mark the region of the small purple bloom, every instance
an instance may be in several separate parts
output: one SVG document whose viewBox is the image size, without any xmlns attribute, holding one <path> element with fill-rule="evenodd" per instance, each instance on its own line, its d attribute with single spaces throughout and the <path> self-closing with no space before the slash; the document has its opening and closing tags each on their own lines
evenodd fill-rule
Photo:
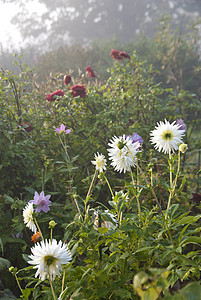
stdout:
<svg viewBox="0 0 201 300">
<path fill-rule="evenodd" d="M 35 204 L 33 205 L 37 205 L 36 212 L 40 212 L 41 210 L 46 213 L 50 210 L 49 205 L 50 207 L 51 201 L 49 201 L 49 200 L 51 196 L 51 195 L 44 196 L 46 195 L 44 195 L 44 191 L 43 190 L 40 194 L 40 195 L 36 192 L 35 191 L 34 200 L 30 200 L 29 202 Z"/>
<path fill-rule="evenodd" d="M 187 131 L 187 127 L 182 118 L 176 120 L 176 124 L 180 125 L 179 131 L 180 130 L 185 130 L 186 133 Z"/>
<path fill-rule="evenodd" d="M 140 150 L 144 140 L 143 140 L 141 136 L 137 134 L 139 133 L 135 132 L 131 135 L 129 135 L 129 137 L 132 141 L 132 143 L 140 142 L 138 143 L 140 144 L 138 149 L 136 150 Z"/>
<path fill-rule="evenodd" d="M 61 126 L 57 128 L 56 127 L 56 131 L 59 135 L 60 134 L 64 132 L 65 134 L 69 134 L 71 131 L 71 129 L 67 129 L 66 131 L 65 126 L 64 124 L 61 124 Z"/>
</svg>

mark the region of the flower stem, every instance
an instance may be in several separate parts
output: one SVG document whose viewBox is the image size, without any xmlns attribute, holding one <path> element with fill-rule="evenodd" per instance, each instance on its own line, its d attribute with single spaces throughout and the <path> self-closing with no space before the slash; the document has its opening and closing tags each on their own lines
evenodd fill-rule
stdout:
<svg viewBox="0 0 201 300">
<path fill-rule="evenodd" d="M 38 229 L 38 230 L 40 233 L 42 240 L 44 240 L 43 236 L 38 223 L 35 217 L 34 216 L 34 220 Z"/>
<path fill-rule="evenodd" d="M 114 195 L 108 180 L 106 176 L 104 174 L 104 177 L 108 186 L 112 196 L 113 199 L 114 197 Z"/>
<path fill-rule="evenodd" d="M 169 208 L 171 203 L 171 200 L 174 195 L 175 190 L 176 186 L 179 173 L 180 169 L 180 150 L 178 153 L 178 161 L 177 172 L 175 177 L 174 184 L 172 182 L 172 184 L 169 196 L 168 203 L 166 211 L 168 211 Z"/>
<path fill-rule="evenodd" d="M 94 182 L 97 175 L 97 172 L 99 171 L 95 170 L 95 172 L 89 188 L 86 198 L 85 203 L 85 220 L 86 220 L 88 213 L 87 207 L 88 199 L 90 195 L 93 185 Z"/>
<path fill-rule="evenodd" d="M 140 219 L 141 217 L 141 211 L 139 199 L 139 195 L 138 190 L 136 196 L 136 197 L 138 209 L 138 214 Z M 135 182 L 134 184 L 134 180 L 132 171 L 132 169 L 130 173 L 131 173 L 132 183 L 134 187 Z"/>
<path fill-rule="evenodd" d="M 130 154 L 131 154 L 132 158 L 136 165 L 143 177 L 147 185 L 150 189 L 155 200 L 158 206 L 160 212 L 163 216 L 163 212 L 160 204 L 157 198 L 153 188 L 149 183 L 147 179 L 142 170 L 137 161 L 137 159 L 135 159 L 131 152 L 129 148 L 127 147 Z"/>
<path fill-rule="evenodd" d="M 61 292 L 62 294 L 64 290 L 65 276 L 65 269 L 63 272 L 62 285 Z"/>
<path fill-rule="evenodd" d="M 90 195 L 93 184 L 97 175 L 97 171 L 96 169 L 92 180 L 87 194 L 86 199 L 87 200 Z"/>
<path fill-rule="evenodd" d="M 14 274 L 16 280 L 19 288 L 23 296 L 24 296 L 23 291 L 19 282 L 18 278 L 16 274 Z"/>
<path fill-rule="evenodd" d="M 51 240 L 51 245 L 52 243 L 53 232 L 53 228 L 51 228 L 50 236 Z"/>
<path fill-rule="evenodd" d="M 58 300 L 57 299 L 55 295 L 53 287 L 52 282 L 50 278 L 50 275 L 48 274 L 50 284 L 52 293 L 54 300 Z"/>
</svg>

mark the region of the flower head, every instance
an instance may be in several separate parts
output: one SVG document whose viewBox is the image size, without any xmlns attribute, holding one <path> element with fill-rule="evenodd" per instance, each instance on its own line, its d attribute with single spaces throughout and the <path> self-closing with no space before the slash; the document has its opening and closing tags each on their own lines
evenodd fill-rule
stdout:
<svg viewBox="0 0 201 300">
<path fill-rule="evenodd" d="M 34 212 L 33 203 L 28 203 L 23 210 L 23 215 L 25 225 L 26 223 L 26 227 L 27 227 L 35 233 L 36 233 L 37 229 L 35 224 L 34 221 L 33 216 Z"/>
<path fill-rule="evenodd" d="M 139 142 L 140 146 L 139 144 L 139 151 L 144 141 L 140 135 L 139 136 L 137 132 L 135 132 L 131 135 L 129 135 L 130 139 L 132 139 L 132 143 L 133 143 Z"/>
<path fill-rule="evenodd" d="M 91 77 L 95 77 L 95 73 L 92 69 L 91 66 L 87 66 L 86 69 L 87 73 L 88 71 L 88 76 Z"/>
<path fill-rule="evenodd" d="M 185 130 L 183 131 L 187 132 L 187 127 L 182 118 L 176 120 L 176 124 L 180 125 L 179 129 L 181 130 Z"/>
<path fill-rule="evenodd" d="M 64 94 L 63 90 L 59 89 L 60 90 L 57 90 L 52 93 L 50 93 L 46 95 L 46 99 L 48 102 L 52 102 L 58 99 L 58 97 L 63 97 L 64 95 Z"/>
<path fill-rule="evenodd" d="M 86 96 L 86 92 L 85 85 L 78 85 L 77 83 L 77 85 L 70 87 L 72 95 L 72 97 L 74 97 L 81 96 L 79 97 L 84 98 Z"/>
<path fill-rule="evenodd" d="M 111 57 L 116 60 L 122 60 L 123 58 L 130 59 L 130 57 L 128 53 L 117 50 L 112 49 L 111 52 Z"/>
<path fill-rule="evenodd" d="M 49 200 L 51 196 L 49 195 L 45 196 L 44 193 L 44 192 L 43 190 L 40 194 L 40 195 L 36 192 L 35 191 L 34 200 L 31 200 L 28 202 L 32 203 L 37 206 L 36 211 L 36 212 L 40 212 L 41 210 L 46 213 L 47 212 L 51 209 L 49 207 L 51 203 L 51 201 L 49 201 Z"/>
<path fill-rule="evenodd" d="M 41 233 L 39 231 L 37 232 L 36 233 L 32 235 L 31 240 L 32 241 L 35 243 L 37 243 L 41 237 Z"/>
<path fill-rule="evenodd" d="M 64 78 L 64 84 L 67 85 L 71 82 L 71 76 L 69 75 L 65 75 Z"/>
<path fill-rule="evenodd" d="M 117 171 L 122 172 L 130 171 L 132 166 L 136 166 L 135 165 L 136 154 L 140 146 L 140 144 L 138 141 L 134 143 L 130 137 L 124 135 L 120 137 L 113 136 L 115 137 L 109 141 L 111 142 L 107 144 L 112 148 L 108 149 L 109 159 L 113 161 L 112 162 L 111 164 Z"/>
<path fill-rule="evenodd" d="M 60 275 L 60 270 L 62 270 L 62 265 L 68 264 L 71 260 L 71 255 L 69 250 L 66 244 L 62 244 L 61 240 L 58 242 L 54 239 L 53 238 L 52 242 L 47 240 L 39 242 L 40 243 L 35 244 L 35 246 L 31 248 L 31 253 L 33 254 L 29 256 L 30 260 L 29 259 L 28 263 L 35 266 L 33 268 L 37 269 L 35 276 L 36 278 L 39 274 L 39 278 L 42 280 L 45 280 L 45 278 L 50 276 L 50 280 L 54 280 L 57 275 Z"/>
<path fill-rule="evenodd" d="M 104 172 L 102 171 L 106 170 L 106 160 L 104 155 L 103 154 L 99 154 L 98 151 L 96 155 L 95 153 L 95 160 L 90 162 L 92 162 L 92 165 L 93 163 L 96 167 L 96 171 L 97 169 L 100 172 Z"/>
<path fill-rule="evenodd" d="M 166 153 L 164 154 L 174 152 L 174 150 L 178 150 L 178 145 L 183 142 L 182 141 L 182 135 L 183 137 L 185 131 L 180 129 L 180 125 L 176 124 L 175 125 L 176 121 L 170 124 L 165 118 L 165 122 L 160 121 L 160 123 L 157 123 L 157 125 L 154 130 L 150 132 L 151 138 L 151 143 L 156 145 L 154 147 L 159 151 Z"/>
<path fill-rule="evenodd" d="M 31 124 L 29 123 L 23 123 L 21 124 L 20 124 L 17 126 L 18 130 L 26 130 L 24 131 L 29 132 L 33 130 L 33 128 Z"/>
<path fill-rule="evenodd" d="M 65 129 L 65 125 L 64 124 L 60 124 L 62 125 L 54 130 L 59 134 L 63 133 L 68 134 L 71 132 L 71 129 Z"/>
</svg>

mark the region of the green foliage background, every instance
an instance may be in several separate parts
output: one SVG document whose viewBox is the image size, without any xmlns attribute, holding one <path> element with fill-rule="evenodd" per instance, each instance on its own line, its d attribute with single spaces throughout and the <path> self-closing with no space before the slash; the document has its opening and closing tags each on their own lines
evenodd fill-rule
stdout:
<svg viewBox="0 0 201 300">
<path fill-rule="evenodd" d="M 200 193 L 200 118 L 201 114 L 200 95 L 200 61 L 195 31 L 191 31 L 185 38 L 169 28 L 167 19 L 162 19 L 161 28 L 154 40 L 140 39 L 136 45 L 125 45 L 123 50 L 131 55 L 131 60 L 113 61 L 110 55 L 111 48 L 120 47 L 117 41 L 105 42 L 101 45 L 93 44 L 85 49 L 77 45 L 49 53 L 41 57 L 34 70 L 22 62 L 22 57 L 17 58 L 16 64 L 19 69 L 18 76 L 2 68 L 0 75 L 0 140 L 0 195 L 1 269 L 6 268 L 11 263 L 19 268 L 26 267 L 26 262 L 22 259 L 21 252 L 28 254 L 32 245 L 29 231 L 23 223 L 22 210 L 27 202 L 33 198 L 34 192 L 43 190 L 50 195 L 53 204 L 49 216 L 41 216 L 40 225 L 47 239 L 49 235 L 47 221 L 53 218 L 58 224 L 55 230 L 55 238 L 69 240 L 75 262 L 68 267 L 66 275 L 68 286 L 65 299 L 133 299 L 156 299 L 163 290 L 166 300 L 174 289 L 184 297 L 193 286 L 200 293 L 199 281 L 200 277 L 200 204 L 189 203 L 193 192 Z M 135 202 L 128 207 L 125 203 L 116 207 L 112 200 L 105 182 L 97 181 L 90 204 L 89 219 L 82 223 L 77 216 L 74 198 L 78 201 L 80 209 L 84 212 L 84 202 L 94 171 L 91 161 L 97 151 L 107 156 L 108 141 L 114 136 L 127 135 L 137 132 L 144 140 L 143 148 L 139 156 L 141 164 L 147 175 L 154 172 L 154 186 L 161 205 L 165 209 L 169 192 L 167 159 L 161 154 L 153 151 L 149 141 L 149 134 L 158 121 L 166 119 L 171 122 L 180 118 L 184 120 L 188 129 L 184 142 L 188 144 L 189 150 L 182 158 L 182 175 L 179 179 L 179 188 L 168 216 L 166 227 L 154 204 L 150 191 L 144 187 L 143 178 L 134 170 L 134 175 L 143 186 L 137 197 L 128 175 L 122 176 L 113 172 L 112 168 L 108 168 L 107 175 L 113 188 L 119 190 L 128 190 L 132 200 L 139 196 L 143 207 L 142 218 L 139 222 Z M 100 227 L 97 232 L 94 228 L 91 220 L 94 209 L 99 209 L 101 215 L 100 203 L 118 214 L 121 208 L 124 217 L 117 231 Z M 50 290 L 46 283 L 41 288 L 32 289 L 36 282 L 29 269 L 21 279 L 27 294 L 31 293 L 33 299 L 40 299 L 41 295 L 50 300 Z M 72 131 L 67 137 L 68 150 L 70 161 L 63 150 L 55 130 L 62 123 Z M 70 92 L 70 86 L 76 84 L 85 84 L 87 91 L 86 98 L 73 98 Z M 15 294 L 20 293 L 6 270 L 0 281 Z M 45 102 L 46 94 L 58 89 L 64 90 L 64 96 L 51 103 Z M 96 78 L 89 78 L 84 69 L 89 63 L 96 72 Z M 19 129 L 18 125 L 26 122 L 30 123 L 34 129 L 29 132 Z M 68 87 L 63 84 L 63 76 L 68 73 L 72 75 L 72 82 Z M 59 278 L 55 285 L 56 291 L 59 295 Z M 174 243 L 170 240 L 169 231 L 173 235 Z M 146 298 L 145 289 L 151 298 Z M 68 55 L 68 63 L 63 63 Z"/>
</svg>

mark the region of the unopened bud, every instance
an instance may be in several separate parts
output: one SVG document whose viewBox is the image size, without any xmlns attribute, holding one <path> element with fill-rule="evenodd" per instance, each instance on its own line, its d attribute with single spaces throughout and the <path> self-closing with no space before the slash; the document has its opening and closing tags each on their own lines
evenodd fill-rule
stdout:
<svg viewBox="0 0 201 300">
<path fill-rule="evenodd" d="M 54 220 L 51 220 L 49 223 L 49 228 L 53 229 L 57 224 Z"/>
<path fill-rule="evenodd" d="M 181 144 L 179 147 L 179 151 L 183 153 L 185 153 L 188 149 L 188 145 L 186 144 Z"/>
</svg>

